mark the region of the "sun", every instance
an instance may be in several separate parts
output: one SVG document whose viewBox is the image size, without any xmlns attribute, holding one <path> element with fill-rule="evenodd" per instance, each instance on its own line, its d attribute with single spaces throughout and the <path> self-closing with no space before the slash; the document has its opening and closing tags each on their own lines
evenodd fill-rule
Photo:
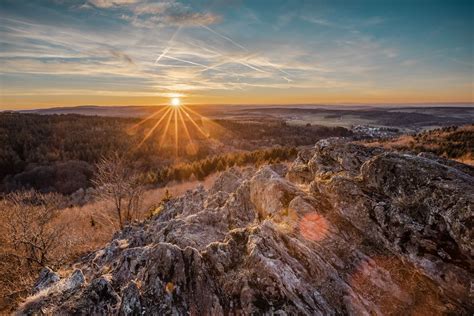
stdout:
<svg viewBox="0 0 474 316">
<path fill-rule="evenodd" d="M 179 98 L 177 97 L 173 97 L 171 100 L 171 105 L 175 107 L 179 107 L 181 104 L 181 102 Z"/>
</svg>

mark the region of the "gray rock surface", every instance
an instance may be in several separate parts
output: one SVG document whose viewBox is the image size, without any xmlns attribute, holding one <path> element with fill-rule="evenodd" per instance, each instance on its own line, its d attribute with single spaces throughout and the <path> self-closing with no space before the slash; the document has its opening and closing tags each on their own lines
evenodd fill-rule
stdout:
<svg viewBox="0 0 474 316">
<path fill-rule="evenodd" d="M 473 225 L 474 179 L 464 166 L 428 157 L 400 154 L 343 142 L 335 139 L 318 142 L 314 149 L 302 152 L 289 170 L 265 166 L 257 170 L 230 170 L 222 175 L 208 192 L 200 187 L 166 203 L 162 212 L 149 220 L 118 232 L 107 246 L 91 254 L 75 264 L 76 271 L 70 277 L 43 288 L 23 305 L 18 313 L 153 315 L 238 315 L 261 314 L 290 315 L 441 315 L 445 314 L 470 315 L 474 309 L 472 297 L 473 263 Z"/>
<path fill-rule="evenodd" d="M 57 274 L 49 268 L 45 266 L 40 272 L 36 282 L 35 283 L 33 287 L 33 293 L 36 293 L 46 288 L 59 281 L 60 279 L 59 275 Z"/>
</svg>

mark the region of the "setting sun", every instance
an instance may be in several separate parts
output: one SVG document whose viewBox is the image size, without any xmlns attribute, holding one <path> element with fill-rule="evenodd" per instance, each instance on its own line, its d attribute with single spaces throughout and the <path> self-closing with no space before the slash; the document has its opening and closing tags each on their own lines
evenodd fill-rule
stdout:
<svg viewBox="0 0 474 316">
<path fill-rule="evenodd" d="M 177 97 L 175 97 L 171 99 L 171 105 L 175 107 L 179 107 L 181 104 L 181 102 L 179 98 Z"/>
</svg>

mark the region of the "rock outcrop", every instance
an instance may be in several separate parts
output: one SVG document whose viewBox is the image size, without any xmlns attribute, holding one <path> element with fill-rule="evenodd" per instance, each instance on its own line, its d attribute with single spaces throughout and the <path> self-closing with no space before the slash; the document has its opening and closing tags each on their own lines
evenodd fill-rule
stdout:
<svg viewBox="0 0 474 316">
<path fill-rule="evenodd" d="M 470 315 L 474 310 L 472 295 L 473 269 L 474 179 L 467 166 L 428 156 L 413 156 L 329 139 L 318 143 L 313 149 L 303 151 L 290 168 L 266 166 L 259 169 L 231 170 L 224 172 L 208 192 L 200 187 L 166 203 L 160 213 L 140 224 L 128 227 L 117 233 L 108 245 L 74 264 L 74 271 L 70 277 L 59 280 L 53 271 L 45 270 L 42 274 L 37 293 L 22 305 L 19 313 L 71 314 L 168 315 L 236 315 L 259 314 L 294 315 L 436 315 L 447 314 Z"/>
</svg>

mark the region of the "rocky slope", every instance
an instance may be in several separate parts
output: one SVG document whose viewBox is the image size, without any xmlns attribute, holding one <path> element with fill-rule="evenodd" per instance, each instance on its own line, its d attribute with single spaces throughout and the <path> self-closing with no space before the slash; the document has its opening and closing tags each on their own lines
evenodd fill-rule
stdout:
<svg viewBox="0 0 474 316">
<path fill-rule="evenodd" d="M 19 313 L 71 314 L 151 314 L 232 315 L 253 314 L 330 315 L 343 314 L 366 315 L 404 315 L 471 314 L 474 310 L 472 293 L 473 267 L 473 224 L 474 180 L 472 168 L 425 156 L 405 155 L 343 142 L 339 140 L 320 141 L 312 150 L 302 151 L 290 168 L 278 165 L 240 171 L 230 170 L 224 173 L 209 191 L 200 188 L 167 202 L 159 213 L 143 223 L 128 227 L 116 235 L 111 243 L 74 265 L 69 277 L 61 278 L 51 270 L 42 271 L 33 295 L 22 306 Z"/>
</svg>

